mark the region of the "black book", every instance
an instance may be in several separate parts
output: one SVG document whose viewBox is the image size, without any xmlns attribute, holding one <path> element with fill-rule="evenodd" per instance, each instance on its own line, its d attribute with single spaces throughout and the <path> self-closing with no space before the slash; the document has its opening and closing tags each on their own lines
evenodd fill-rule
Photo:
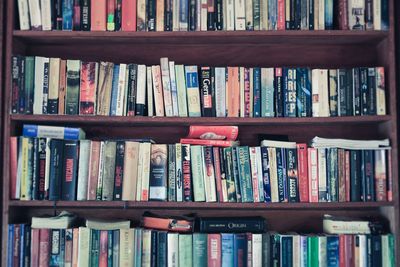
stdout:
<svg viewBox="0 0 400 267">
<path fill-rule="evenodd" d="M 195 31 L 197 27 L 197 5 L 196 0 L 189 0 L 189 30 L 191 31 Z"/>
<path fill-rule="evenodd" d="M 38 173 L 39 177 L 38 182 L 38 199 L 40 200 L 44 200 L 46 196 L 45 188 L 45 184 L 46 164 L 46 147 L 48 143 L 46 139 L 47 138 L 39 138 L 38 151 L 38 161 L 39 159 Z"/>
<path fill-rule="evenodd" d="M 232 155 L 231 153 L 232 159 L 232 170 L 233 178 L 235 186 L 236 196 L 236 201 L 238 202 L 242 202 L 241 190 L 239 174 L 239 169 L 237 155 L 237 149 L 236 147 L 232 147 Z"/>
<path fill-rule="evenodd" d="M 308 24 L 309 24 L 308 26 L 309 30 L 314 30 L 314 0 L 308 0 Z"/>
<path fill-rule="evenodd" d="M 50 142 L 50 155 L 51 155 L 50 159 L 49 182 L 49 200 L 59 200 L 61 196 L 61 182 L 63 171 L 63 157 L 64 141 L 62 140 L 52 139 Z"/>
<path fill-rule="evenodd" d="M 289 202 L 299 202 L 298 182 L 297 163 L 297 150 L 295 149 L 286 149 L 287 165 L 287 174 L 288 192 Z"/>
<path fill-rule="evenodd" d="M 91 15 L 90 17 L 91 11 L 91 1 L 89 0 L 81 0 L 81 18 L 80 16 L 81 22 L 81 30 L 86 31 L 90 31 L 91 25 Z"/>
<path fill-rule="evenodd" d="M 199 231 L 202 233 L 245 233 L 249 232 L 254 233 L 260 233 L 264 232 L 266 228 L 265 225 L 265 219 L 262 217 L 231 217 L 233 218 L 227 217 L 207 217 L 203 218 L 199 218 L 198 224 L 199 226 Z"/>
<path fill-rule="evenodd" d="M 353 68 L 353 115 L 358 116 L 356 115 L 361 115 L 361 92 L 360 73 L 360 68 Z"/>
<path fill-rule="evenodd" d="M 24 236 L 23 240 L 23 244 L 21 244 L 23 247 L 23 254 L 22 252 L 23 258 L 23 265 L 21 266 L 32 266 L 30 265 L 31 253 L 31 228 L 29 225 L 25 224 L 26 225 L 21 225 L 21 230 L 23 231 L 22 235 Z"/>
<path fill-rule="evenodd" d="M 157 232 L 158 236 L 157 237 L 157 266 L 160 267 L 167 267 L 167 232 L 161 231 Z"/>
<path fill-rule="evenodd" d="M 81 0 L 74 0 L 73 8 L 73 30 L 76 31 L 80 31 L 81 29 L 82 20 L 81 17 L 81 13 L 82 5 Z"/>
<path fill-rule="evenodd" d="M 270 266 L 280 266 L 280 259 L 281 261 L 280 253 L 280 239 L 279 235 L 276 234 L 271 237 L 271 259 L 272 265 Z"/>
<path fill-rule="evenodd" d="M 223 19 L 224 21 L 223 14 L 223 0 L 215 0 L 216 4 L 215 17 L 214 15 L 215 21 L 215 25 L 217 30 L 222 30 L 223 28 Z"/>
<path fill-rule="evenodd" d="M 207 13 L 207 30 L 210 31 L 214 31 L 216 27 L 216 17 L 217 1 L 215 0 L 208 0 Z"/>
<path fill-rule="evenodd" d="M 146 7 L 147 11 L 147 23 L 148 31 L 155 31 L 156 29 L 156 0 L 148 0 L 147 3 Z"/>
<path fill-rule="evenodd" d="M 311 117 L 312 115 L 312 106 L 311 102 L 312 98 L 311 93 L 310 74 L 310 70 L 307 68 L 297 68 L 296 72 L 297 72 L 296 78 L 297 110 L 297 116 L 300 117 Z"/>
<path fill-rule="evenodd" d="M 176 154 L 175 145 L 173 144 L 169 144 L 168 147 L 168 201 L 174 202 L 177 200 L 176 179 L 176 175 L 175 171 L 176 167 Z"/>
<path fill-rule="evenodd" d="M 371 115 L 376 115 L 376 72 L 375 68 L 368 68 L 368 102 L 367 100 L 368 106 L 368 114 Z"/>
<path fill-rule="evenodd" d="M 173 18 L 172 3 L 174 1 L 170 0 L 165 0 L 164 7 L 165 5 L 164 14 L 164 31 L 172 31 L 172 26 L 173 22 L 172 21 Z"/>
<path fill-rule="evenodd" d="M 372 261 L 372 265 L 370 266 L 379 267 L 377 266 L 382 266 L 382 247 L 381 236 L 379 235 L 372 235 L 371 237 L 371 241 Z"/>
<path fill-rule="evenodd" d="M 289 0 L 290 2 L 290 20 L 289 24 L 290 30 L 295 30 L 296 28 L 296 24 L 295 26 L 296 20 L 296 4 L 297 0 Z"/>
<path fill-rule="evenodd" d="M 152 230 L 151 233 L 151 267 L 155 267 L 159 266 L 158 263 L 158 247 L 157 249 L 158 244 L 157 240 L 158 232 L 154 230 Z"/>
<path fill-rule="evenodd" d="M 128 67 L 128 75 L 127 96 L 127 114 L 128 116 L 139 115 L 144 115 L 142 114 L 138 114 L 142 112 L 137 112 L 136 105 L 137 85 L 137 64 L 129 64 Z"/>
<path fill-rule="evenodd" d="M 62 12 L 62 0 L 55 0 L 54 9 L 54 14 L 53 18 L 54 22 L 53 24 L 55 25 L 55 30 L 62 30 L 63 19 Z"/>
<path fill-rule="evenodd" d="M 276 148 L 277 174 L 278 186 L 278 190 L 279 202 L 285 202 L 285 187 L 286 187 L 285 183 L 285 179 L 286 175 L 285 173 L 286 165 L 284 169 L 285 161 L 285 149 L 283 148 Z"/>
<path fill-rule="evenodd" d="M 294 29 L 296 30 L 300 30 L 301 28 L 301 1 L 303 0 L 295 0 L 294 15 Z"/>
<path fill-rule="evenodd" d="M 359 202 L 361 199 L 361 158 L 360 151 L 356 150 L 351 150 L 350 153 L 350 198 L 352 202 Z"/>
<path fill-rule="evenodd" d="M 63 171 L 62 182 L 62 193 L 61 200 L 67 200 L 72 201 L 76 199 L 76 190 L 77 184 L 79 153 L 79 141 L 75 140 L 66 140 L 64 143 Z"/>
<path fill-rule="evenodd" d="M 115 167 L 115 174 L 113 196 L 113 200 L 121 200 L 122 198 L 123 179 L 124 167 L 125 142 L 123 141 L 117 141 L 116 146 Z"/>
<path fill-rule="evenodd" d="M 193 192 L 192 188 L 191 167 L 190 147 L 191 146 L 186 144 L 182 144 L 182 162 L 183 182 L 183 200 L 186 201 L 192 201 L 193 199 L 192 192 Z"/>
<path fill-rule="evenodd" d="M 38 138 L 34 138 L 33 141 L 33 146 L 32 165 L 32 200 L 39 200 L 39 152 L 39 140 Z"/>
<path fill-rule="evenodd" d="M 365 178 L 365 194 L 364 201 L 375 201 L 375 182 L 374 173 L 375 175 L 374 168 L 374 151 L 372 150 L 364 150 L 363 153 L 363 164 L 364 168 L 363 171 L 363 175 Z"/>
<path fill-rule="evenodd" d="M 346 87 L 345 91 L 346 97 L 345 95 L 346 107 L 346 114 L 347 116 L 351 116 L 355 115 L 353 113 L 353 73 L 352 69 L 347 69 L 346 72 Z"/>
<path fill-rule="evenodd" d="M 213 108 L 215 111 L 215 107 L 214 107 L 212 90 L 213 86 L 211 74 L 211 68 L 209 67 L 201 67 L 200 76 L 200 84 L 201 100 L 202 116 L 205 117 L 212 117 L 213 115 Z"/>
<path fill-rule="evenodd" d="M 20 63 L 21 61 L 19 56 L 13 56 L 12 59 L 12 94 L 11 109 L 11 113 L 16 115 L 19 111 L 19 101 L 20 95 L 19 97 L 20 89 Z"/>
<path fill-rule="evenodd" d="M 328 201 L 335 202 L 337 202 L 339 197 L 339 192 L 338 185 L 339 187 L 338 174 L 338 149 L 336 148 L 331 148 L 327 149 L 327 159 L 326 163 L 327 169 L 327 192 Z"/>
<path fill-rule="evenodd" d="M 19 56 L 19 65 L 18 63 L 19 69 L 18 88 L 19 93 L 18 94 L 19 97 L 18 102 L 19 102 L 18 106 L 19 110 L 19 114 L 24 114 L 26 109 L 25 87 L 25 57 L 21 56 L 20 58 Z"/>
<path fill-rule="evenodd" d="M 345 116 L 347 115 L 347 111 L 346 92 L 346 87 L 347 79 L 346 70 L 344 69 L 339 69 L 338 72 L 338 102 L 339 106 L 338 111 L 339 116 Z"/>
<path fill-rule="evenodd" d="M 360 99 L 361 107 L 361 115 L 368 115 L 368 68 L 360 68 L 360 81 L 361 95 Z"/>
<path fill-rule="evenodd" d="M 283 92 L 283 83 L 282 68 L 276 68 L 275 71 L 274 85 L 275 89 L 274 91 L 275 95 L 275 105 L 276 117 L 283 117 L 283 107 L 284 109 L 283 102 L 284 97 Z"/>
<path fill-rule="evenodd" d="M 117 31 L 121 30 L 122 20 L 122 0 L 116 0 L 116 6 L 114 19 L 115 23 L 115 31 Z"/>
</svg>

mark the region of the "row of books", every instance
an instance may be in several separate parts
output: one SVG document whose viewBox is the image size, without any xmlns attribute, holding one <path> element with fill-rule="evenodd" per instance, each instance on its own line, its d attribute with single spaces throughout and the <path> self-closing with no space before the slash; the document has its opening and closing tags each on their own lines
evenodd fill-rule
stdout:
<svg viewBox="0 0 400 267">
<path fill-rule="evenodd" d="M 98 0 L 68 1 L 32 0 L 18 0 L 19 22 L 21 30 L 26 30 L 107 31 L 206 31 L 225 30 L 229 31 L 238 30 L 331 30 L 335 28 L 345 30 L 387 30 L 389 22 L 388 0 L 361 1 L 357 0 L 255 0 L 251 1 L 237 0 L 169 0 L 165 1 L 147 0 Z"/>
<path fill-rule="evenodd" d="M 329 267 L 348 266 L 376 266 L 395 267 L 394 244 L 394 238 L 392 234 L 378 235 L 314 235 L 280 234 L 273 232 L 261 234 L 251 233 L 201 233 L 185 234 L 139 228 L 134 228 L 114 230 L 100 230 L 83 227 L 68 229 L 44 229 L 32 228 L 28 225 L 22 224 L 9 224 L 8 229 L 8 266 L 89 266 L 93 267 L 102 266 L 138 266 L 142 267 L 153 266 L 194 266 L 198 267 L 215 266 L 219 267 L 244 266 L 262 267 L 277 266 L 325 266 Z"/>
<path fill-rule="evenodd" d="M 166 58 L 161 58 L 160 65 L 147 66 L 138 64 L 116 64 L 108 62 L 88 62 L 77 60 L 64 60 L 56 58 L 14 56 L 12 60 L 12 94 L 11 113 L 16 114 L 51 114 L 119 116 L 234 117 L 318 117 L 372 115 L 386 115 L 385 75 L 383 67 L 340 69 L 280 68 L 214 67 L 205 67 L 177 65 Z"/>
<path fill-rule="evenodd" d="M 310 147 L 303 143 L 264 140 L 259 147 L 239 146 L 238 142 L 231 140 L 208 140 L 192 138 L 182 138 L 178 144 L 155 144 L 145 140 L 65 140 L 49 138 L 58 136 L 42 134 L 47 126 L 24 125 L 24 137 L 11 137 L 11 198 L 23 200 L 104 200 L 142 201 L 251 202 L 327 202 L 392 201 L 391 151 L 388 140 L 377 141 L 377 145 L 369 143 L 374 141 L 352 141 L 357 146 L 348 146 L 346 140 L 341 140 L 331 145 L 320 144 L 320 139 L 314 139 Z M 58 138 L 72 135 L 63 133 L 73 131 L 66 128 Z"/>
</svg>

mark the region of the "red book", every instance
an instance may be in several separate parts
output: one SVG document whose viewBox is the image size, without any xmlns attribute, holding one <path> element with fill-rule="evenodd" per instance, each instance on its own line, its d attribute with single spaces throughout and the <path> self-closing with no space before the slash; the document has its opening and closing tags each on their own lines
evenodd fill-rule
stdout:
<svg viewBox="0 0 400 267">
<path fill-rule="evenodd" d="M 350 202 L 350 151 L 346 151 L 345 154 L 345 190 L 346 202 Z"/>
<path fill-rule="evenodd" d="M 99 263 L 99 267 L 107 267 L 108 243 L 108 232 L 107 230 L 103 230 L 101 231 L 100 232 L 100 248 Z"/>
<path fill-rule="evenodd" d="M 252 265 L 252 260 L 253 256 L 252 255 L 253 251 L 252 244 L 252 233 L 246 233 L 247 239 L 247 266 L 252 266 L 253 264 Z"/>
<path fill-rule="evenodd" d="M 136 0 L 122 0 L 122 31 L 136 31 L 136 15 L 137 5 Z"/>
<path fill-rule="evenodd" d="M 254 202 L 260 202 L 259 187 L 258 175 L 257 164 L 257 156 L 256 147 L 249 147 L 250 163 L 251 170 L 250 171 L 251 175 L 252 183 L 253 194 Z"/>
<path fill-rule="evenodd" d="M 190 126 L 189 131 L 189 133 L 187 137 L 189 139 L 194 139 L 221 140 L 225 140 L 232 141 L 237 139 L 238 135 L 238 127 L 236 126 Z"/>
<path fill-rule="evenodd" d="M 72 262 L 73 244 L 73 230 L 71 229 L 66 229 L 65 234 L 65 265 L 68 266 L 72 266 Z"/>
<path fill-rule="evenodd" d="M 346 259 L 345 250 L 345 235 L 339 235 L 339 265 L 340 267 L 344 267 L 346 266 L 345 263 Z"/>
<path fill-rule="evenodd" d="M 81 11 L 80 0 L 74 0 L 74 4 L 73 19 L 73 29 L 79 31 L 81 28 L 81 16 L 80 18 Z"/>
<path fill-rule="evenodd" d="M 208 146 L 225 147 L 229 147 L 238 145 L 238 142 L 234 141 L 222 140 L 210 140 L 196 139 L 192 139 L 182 138 L 181 140 L 180 138 L 180 143 L 183 144 L 199 145 Z"/>
<path fill-rule="evenodd" d="M 317 202 L 319 201 L 318 188 L 318 160 L 317 149 L 313 148 L 309 148 L 307 149 L 308 155 L 308 171 L 309 191 L 309 202 Z"/>
<path fill-rule="evenodd" d="M 336 12 L 337 16 L 336 16 L 338 21 L 337 21 L 336 25 L 338 25 L 338 30 L 349 30 L 348 17 L 348 0 L 338 0 L 336 4 L 337 4 L 336 8 L 337 10 Z"/>
<path fill-rule="evenodd" d="M 387 177 L 386 150 L 375 150 L 375 155 L 374 159 L 375 159 L 374 173 L 375 183 L 376 201 L 387 201 Z"/>
<path fill-rule="evenodd" d="M 30 258 L 31 263 L 31 267 L 39 267 L 39 250 L 40 234 L 40 230 L 38 229 L 31 229 L 31 252 L 30 250 L 31 256 L 31 260 Z"/>
<path fill-rule="evenodd" d="M 244 68 L 244 108 L 245 106 L 244 113 L 244 117 L 251 117 L 250 114 L 252 115 L 251 102 L 251 90 L 252 90 L 251 86 L 250 77 L 250 73 L 251 69 L 249 68 Z"/>
<path fill-rule="evenodd" d="M 297 149 L 298 169 L 299 191 L 300 202 L 309 202 L 309 192 L 308 171 L 308 157 L 307 144 L 297 144 Z"/>
<path fill-rule="evenodd" d="M 39 267 L 47 267 L 49 263 L 49 252 L 50 242 L 50 230 L 48 229 L 40 229 L 39 240 Z"/>
<path fill-rule="evenodd" d="M 97 79 L 97 63 L 93 62 L 81 62 L 80 85 L 80 97 L 79 99 L 80 103 L 79 107 L 80 107 L 79 115 L 94 115 L 95 111 Z"/>
<path fill-rule="evenodd" d="M 221 238 L 220 234 L 208 234 L 208 247 L 207 245 L 208 251 L 208 266 L 211 267 L 217 267 L 221 266 Z"/>
<path fill-rule="evenodd" d="M 345 235 L 345 266 L 348 267 L 353 267 L 354 265 L 354 239 L 352 235 Z"/>
<path fill-rule="evenodd" d="M 10 199 L 18 199 L 17 194 L 16 196 L 17 178 L 17 157 L 18 151 L 17 153 L 18 147 L 18 138 L 16 137 L 10 137 Z"/>
<path fill-rule="evenodd" d="M 219 202 L 224 202 L 224 200 L 222 192 L 222 187 L 221 172 L 220 163 L 221 165 L 220 159 L 219 148 L 217 147 L 213 147 L 213 153 L 214 167 L 216 183 L 217 197 Z"/>
<path fill-rule="evenodd" d="M 99 170 L 100 150 L 100 145 L 101 145 L 100 141 L 92 141 L 91 143 L 90 160 L 89 166 L 88 183 L 88 194 L 87 199 L 90 200 L 96 200 L 96 194 L 98 179 Z"/>
<path fill-rule="evenodd" d="M 15 267 L 19 267 L 19 261 L 21 241 L 21 227 L 19 224 L 15 224 L 14 226 L 13 245 L 13 266 Z"/>
<path fill-rule="evenodd" d="M 393 202 L 393 188 L 392 171 L 392 160 L 391 151 L 390 149 L 387 153 L 387 160 L 388 164 L 387 173 L 387 201 L 391 202 L 392 200 Z"/>
<path fill-rule="evenodd" d="M 285 30 L 285 0 L 278 0 L 277 7 L 277 30 Z"/>
<path fill-rule="evenodd" d="M 91 31 L 106 31 L 106 21 L 107 9 L 106 0 L 91 0 Z"/>
</svg>

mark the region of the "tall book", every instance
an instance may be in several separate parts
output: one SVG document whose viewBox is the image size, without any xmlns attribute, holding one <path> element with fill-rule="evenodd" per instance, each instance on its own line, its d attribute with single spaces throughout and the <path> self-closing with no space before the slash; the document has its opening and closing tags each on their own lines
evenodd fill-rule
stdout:
<svg viewBox="0 0 400 267">
<path fill-rule="evenodd" d="M 98 63 L 94 62 L 81 62 L 80 85 L 80 94 L 79 101 L 80 99 L 79 110 L 79 115 L 83 115 L 87 114 L 92 115 L 96 114 L 96 97 L 97 87 L 98 67 Z"/>
<path fill-rule="evenodd" d="M 167 145 L 154 144 L 151 148 L 150 170 L 149 195 L 149 200 L 156 200 L 163 201 L 167 200 L 167 181 L 168 149 Z"/>
<path fill-rule="evenodd" d="M 67 60 L 67 77 L 66 84 L 67 82 L 65 101 L 65 113 L 68 115 L 78 115 L 79 113 L 79 101 L 80 79 L 80 61 L 78 60 Z"/>
</svg>

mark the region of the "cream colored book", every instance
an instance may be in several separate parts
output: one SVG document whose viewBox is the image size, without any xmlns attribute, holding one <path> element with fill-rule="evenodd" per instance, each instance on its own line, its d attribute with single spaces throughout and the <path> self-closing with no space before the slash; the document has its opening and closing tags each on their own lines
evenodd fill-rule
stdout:
<svg viewBox="0 0 400 267">
<path fill-rule="evenodd" d="M 269 147 L 268 149 L 267 147 L 270 167 L 270 175 L 271 195 L 271 202 L 279 202 L 278 183 L 277 172 L 276 153 L 276 149 L 274 148 Z"/>
<path fill-rule="evenodd" d="M 90 229 L 85 227 L 79 227 L 78 251 L 78 267 L 87 267 L 89 266 L 90 246 Z"/>
<path fill-rule="evenodd" d="M 134 239 L 135 241 L 134 229 L 120 229 L 119 231 L 120 235 L 119 252 L 119 266 L 122 267 L 132 267 L 134 258 L 133 256 L 134 254 Z"/>
<path fill-rule="evenodd" d="M 153 90 L 154 100 L 155 112 L 155 116 L 165 116 L 164 107 L 163 92 L 161 76 L 161 67 L 158 65 L 154 65 L 156 66 L 152 66 L 152 70 Z"/>
<path fill-rule="evenodd" d="M 245 4 L 245 0 L 235 0 L 234 3 L 235 24 L 235 30 L 246 30 L 246 17 Z"/>
<path fill-rule="evenodd" d="M 142 154 L 142 177 L 141 192 L 141 196 L 140 200 L 143 201 L 148 201 L 149 197 L 149 187 L 150 171 L 150 167 L 151 147 L 151 143 L 141 143 L 140 146 L 140 150 Z"/>
<path fill-rule="evenodd" d="M 125 166 L 123 175 L 124 179 L 123 183 L 122 198 L 123 201 L 136 201 L 136 196 L 138 167 L 139 151 L 139 142 L 126 141 L 125 144 L 124 167 Z"/>
</svg>

